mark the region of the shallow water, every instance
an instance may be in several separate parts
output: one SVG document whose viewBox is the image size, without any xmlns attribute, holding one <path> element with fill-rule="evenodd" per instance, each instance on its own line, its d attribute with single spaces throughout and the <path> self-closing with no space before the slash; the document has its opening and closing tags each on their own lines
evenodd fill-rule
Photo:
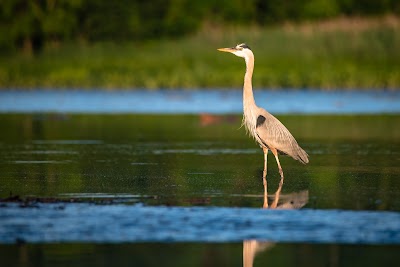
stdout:
<svg viewBox="0 0 400 267">
<path fill-rule="evenodd" d="M 143 90 L 115 90 L 111 91 L 97 90 L 36 90 L 0 91 L 0 113 L 20 112 L 24 113 L 33 112 L 101 113 L 108 113 L 179 114 L 195 114 L 200 113 L 229 114 L 242 112 L 242 90 L 214 90 L 159 90 L 155 91 Z M 364 90 L 354 91 L 282 90 L 255 90 L 254 94 L 258 105 L 267 108 L 272 114 L 290 114 L 294 113 L 301 114 L 350 114 L 400 113 L 400 91 L 368 91 Z"/>
<path fill-rule="evenodd" d="M 263 195 L 262 178 L 263 155 L 261 150 L 245 133 L 244 129 L 238 129 L 242 117 L 236 116 L 188 115 L 77 115 L 42 114 L 38 115 L 0 115 L 0 120 L 5 129 L 1 132 L 0 155 L 0 197 L 6 197 L 10 194 L 25 196 L 90 199 L 108 198 L 124 202 L 154 205 L 192 206 L 196 205 L 234 207 L 259 207 Z M 299 142 L 310 155 L 310 164 L 304 165 L 282 155 L 281 161 L 285 174 L 284 192 L 290 193 L 306 190 L 310 191 L 310 200 L 304 208 L 362 210 L 377 210 L 400 211 L 400 183 L 399 176 L 400 150 L 399 133 L 400 117 L 392 115 L 379 116 L 279 116 L 295 135 Z M 279 176 L 274 158 L 270 155 L 268 173 L 269 189 L 273 191 L 278 187 Z"/>
<path fill-rule="evenodd" d="M 167 266 L 188 266 L 241 265 L 244 251 L 247 259 L 255 258 L 254 266 L 270 263 L 286 266 L 323 265 L 351 266 L 358 265 L 375 266 L 382 263 L 392 267 L 398 261 L 400 194 L 400 115 L 280 115 L 279 119 L 289 128 L 301 145 L 310 154 L 310 162 L 307 166 L 281 155 L 281 161 L 285 174 L 285 180 L 281 188 L 275 160 L 269 155 L 267 196 L 262 181 L 263 156 L 261 149 L 240 128 L 241 115 L 97 115 L 50 113 L 30 114 L 0 114 L 2 129 L 0 133 L 0 197 L 5 198 L 11 194 L 26 197 L 55 198 L 68 202 L 46 203 L 0 203 L 0 256 L 11 266 L 31 266 L 30 262 L 62 266 L 73 263 L 83 265 L 112 263 L 116 266 L 137 265 L 150 266 L 162 263 Z M 261 210 L 266 200 L 272 209 L 277 198 L 276 208 L 297 209 L 301 210 Z M 86 203 L 68 204 L 71 200 Z M 12 242 L 20 245 L 3 245 Z"/>
</svg>

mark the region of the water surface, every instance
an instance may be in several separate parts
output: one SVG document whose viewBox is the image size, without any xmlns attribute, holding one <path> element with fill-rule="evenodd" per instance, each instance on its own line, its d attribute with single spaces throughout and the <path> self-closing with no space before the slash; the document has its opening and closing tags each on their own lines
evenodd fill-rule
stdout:
<svg viewBox="0 0 400 267">
<path fill-rule="evenodd" d="M 264 187 L 262 176 L 263 158 L 261 149 L 244 133 L 240 115 L 217 115 L 208 113 L 171 115 L 119 114 L 108 115 L 34 112 L 27 114 L 0 114 L 0 198 L 5 199 L 12 195 L 29 201 L 0 203 L 0 256 L 7 266 L 51 265 L 56 266 L 78 265 L 151 266 L 162 264 L 166 266 L 241 266 L 246 259 L 256 266 L 270 264 L 286 266 L 334 265 L 338 266 L 377 265 L 395 266 L 399 261 L 400 161 L 400 115 L 375 115 L 346 114 L 342 115 L 278 115 L 279 119 L 290 129 L 300 144 L 310 154 L 310 164 L 304 165 L 281 155 L 281 161 L 285 174 L 285 182 L 281 184 L 274 158 L 270 155 L 268 165 L 268 188 Z"/>
<path fill-rule="evenodd" d="M 155 91 L 141 90 L 128 90 L 124 91 L 118 90 L 109 91 L 99 90 L 77 91 L 67 90 L 58 90 L 0 91 L 0 112 L 6 113 L 13 112 L 57 112 L 80 113 L 134 113 L 195 114 L 204 112 L 222 114 L 242 112 L 242 90 L 213 90 L 159 90 Z M 257 104 L 273 113 L 289 114 L 293 113 L 312 114 L 353 114 L 396 113 L 400 113 L 400 91 L 329 91 L 307 90 L 255 90 L 254 94 Z"/>
<path fill-rule="evenodd" d="M 116 199 L 126 202 L 150 205 L 190 206 L 197 205 L 233 207 L 259 207 L 260 198 L 263 194 L 262 180 L 263 152 L 245 133 L 244 129 L 239 129 L 241 116 L 215 116 L 210 120 L 209 115 L 79 115 L 37 114 L 31 115 L 0 115 L 4 129 L 1 133 L 0 154 L 0 197 L 6 197 L 10 194 L 25 196 L 79 198 L 91 199 L 102 198 Z M 303 165 L 287 157 L 280 157 L 286 177 L 283 192 L 295 192 L 306 190 L 310 191 L 310 200 L 305 208 L 331 209 L 400 211 L 399 173 L 400 153 L 399 133 L 400 117 L 391 115 L 379 116 L 348 116 L 280 116 L 281 121 L 287 125 L 310 156 L 310 164 Z M 279 176 L 274 158 L 270 155 L 268 175 L 269 187 L 272 191 L 278 187 Z"/>
</svg>

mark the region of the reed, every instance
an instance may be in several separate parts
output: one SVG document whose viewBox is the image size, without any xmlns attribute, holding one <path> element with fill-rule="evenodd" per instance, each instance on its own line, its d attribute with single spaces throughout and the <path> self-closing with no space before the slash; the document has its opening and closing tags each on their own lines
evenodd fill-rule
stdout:
<svg viewBox="0 0 400 267">
<path fill-rule="evenodd" d="M 285 24 L 273 27 L 263 28 L 257 26 L 243 27 L 226 26 L 206 24 L 198 33 L 181 39 L 169 40 L 165 39 L 145 42 L 132 41 L 128 43 L 75 43 L 47 46 L 43 52 L 34 56 L 19 54 L 1 56 L 0 75 L 0 88 L 82 88 L 133 89 L 137 88 L 156 89 L 182 88 L 186 89 L 201 88 L 240 88 L 243 80 L 243 63 L 238 59 L 223 56 L 217 53 L 216 48 L 246 42 L 252 49 L 256 58 L 254 84 L 255 88 L 273 88 L 364 89 L 400 89 L 400 18 L 389 16 L 375 19 L 343 18 L 323 22 L 305 23 L 298 25 Z"/>
</svg>

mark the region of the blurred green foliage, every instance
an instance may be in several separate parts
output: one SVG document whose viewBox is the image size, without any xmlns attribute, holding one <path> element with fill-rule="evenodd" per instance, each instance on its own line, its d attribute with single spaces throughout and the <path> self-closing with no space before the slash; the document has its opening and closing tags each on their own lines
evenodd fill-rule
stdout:
<svg viewBox="0 0 400 267">
<path fill-rule="evenodd" d="M 178 0 L 151 0 L 147 1 L 133 0 L 121 0 L 117 1 L 99 0 L 7 0 L 0 3 L 0 47 L 1 51 L 23 50 L 28 51 L 39 51 L 47 44 L 51 44 L 73 40 L 88 41 L 116 41 L 153 39 L 177 37 L 192 33 L 199 29 L 204 22 L 216 22 L 226 24 L 257 24 L 262 25 L 290 21 L 299 21 L 329 18 L 342 15 L 380 15 L 389 13 L 400 14 L 400 1 L 396 0 L 279 0 L 272 1 L 254 0 L 226 0 L 218 1 L 206 0 L 200 1 Z"/>
<path fill-rule="evenodd" d="M 99 42 L 79 45 L 73 42 L 55 48 L 50 47 L 34 56 L 27 56 L 23 54 L 3 56 L 0 66 L 0 88 L 107 88 L 111 89 L 126 88 L 166 89 L 171 88 L 241 88 L 244 74 L 244 62 L 240 59 L 227 54 L 220 53 L 215 49 L 222 46 L 230 46 L 245 41 L 251 46 L 256 58 L 256 65 L 253 82 L 255 88 L 276 88 L 371 89 L 384 88 L 395 89 L 400 88 L 400 18 L 389 16 L 381 19 L 337 19 L 330 21 L 297 25 L 280 25 L 275 27 L 241 26 L 221 26 L 210 24 L 203 28 L 196 34 L 175 40 L 136 42 L 123 42 L 116 44 L 112 42 Z"/>
</svg>

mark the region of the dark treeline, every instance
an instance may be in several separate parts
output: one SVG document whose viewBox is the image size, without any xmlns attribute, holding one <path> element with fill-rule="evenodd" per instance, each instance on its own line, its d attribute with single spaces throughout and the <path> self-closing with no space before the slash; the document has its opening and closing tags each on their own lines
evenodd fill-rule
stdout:
<svg viewBox="0 0 400 267">
<path fill-rule="evenodd" d="M 343 15 L 350 16 L 359 16 L 380 15 L 388 13 L 400 14 L 400 1 L 396 0 L 251 0 L 222 0 L 218 1 L 210 0 L 195 1 L 185 0 L 120 0 L 116 1 L 102 0 L 4 0 L 0 5 L 0 51 L 13 51 L 17 50 L 38 51 L 47 43 L 59 43 L 64 41 L 81 40 L 89 42 L 102 41 L 144 40 L 165 37 L 177 37 L 194 32 L 206 21 L 233 24 L 243 24 L 247 23 L 263 25 L 272 24 L 287 21 L 299 21 L 324 19 Z"/>
</svg>

